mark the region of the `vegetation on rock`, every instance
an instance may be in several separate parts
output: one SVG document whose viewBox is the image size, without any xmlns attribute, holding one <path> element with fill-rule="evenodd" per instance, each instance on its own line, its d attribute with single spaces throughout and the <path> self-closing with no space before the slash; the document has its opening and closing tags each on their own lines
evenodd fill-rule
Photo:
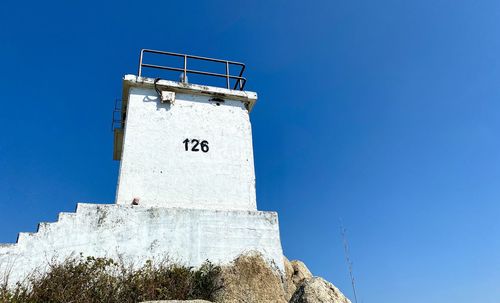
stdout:
<svg viewBox="0 0 500 303">
<path fill-rule="evenodd" d="M 220 277 L 221 273 L 221 268 L 207 261 L 199 268 L 195 269 L 175 264 L 167 261 L 157 262 L 148 261 L 141 268 L 133 268 L 106 258 L 71 258 L 60 264 L 51 264 L 48 271 L 41 273 L 34 273 L 28 277 L 25 283 L 19 283 L 14 287 L 8 287 L 6 280 L 0 287 L 0 302 L 5 303 L 48 303 L 70 302 L 74 303 L 113 302 L 128 303 L 152 300 L 179 300 L 198 299 L 213 300 L 215 293 L 222 288 Z"/>
</svg>

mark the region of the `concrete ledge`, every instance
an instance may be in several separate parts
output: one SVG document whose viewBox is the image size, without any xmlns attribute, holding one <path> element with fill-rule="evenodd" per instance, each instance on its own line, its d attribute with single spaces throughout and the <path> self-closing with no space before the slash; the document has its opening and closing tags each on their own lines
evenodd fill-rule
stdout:
<svg viewBox="0 0 500 303">
<path fill-rule="evenodd" d="M 226 98 L 243 102 L 247 105 L 248 111 L 251 111 L 257 100 L 257 93 L 249 91 L 232 90 L 224 88 L 208 86 L 164 80 L 162 79 L 156 83 L 157 87 L 166 89 L 174 92 L 194 94 L 205 95 L 212 95 L 215 97 Z M 155 79 L 154 78 L 140 77 L 133 75 L 125 75 L 123 79 L 123 84 L 122 99 L 126 104 L 128 100 L 129 89 L 133 86 L 138 87 L 142 87 L 153 88 Z"/>
</svg>

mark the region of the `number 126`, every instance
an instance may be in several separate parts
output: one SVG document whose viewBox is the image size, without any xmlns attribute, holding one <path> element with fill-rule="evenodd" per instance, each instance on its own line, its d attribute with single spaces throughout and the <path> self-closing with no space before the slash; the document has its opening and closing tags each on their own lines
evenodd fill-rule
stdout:
<svg viewBox="0 0 500 303">
<path fill-rule="evenodd" d="M 191 142 L 191 151 L 196 152 L 200 151 L 200 147 L 201 149 L 201 151 L 205 153 L 209 151 L 209 145 L 208 141 L 204 140 L 201 141 L 197 139 L 187 139 L 187 138 L 182 142 L 184 143 L 185 151 L 189 151 L 189 145 Z"/>
</svg>

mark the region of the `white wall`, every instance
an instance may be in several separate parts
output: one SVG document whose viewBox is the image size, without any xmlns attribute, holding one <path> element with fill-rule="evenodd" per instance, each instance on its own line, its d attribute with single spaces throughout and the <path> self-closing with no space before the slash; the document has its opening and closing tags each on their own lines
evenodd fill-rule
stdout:
<svg viewBox="0 0 500 303">
<path fill-rule="evenodd" d="M 135 196 L 140 198 L 140 206 L 184 207 L 190 208 L 256 210 L 255 179 L 251 128 L 248 111 L 243 102 L 224 97 L 225 102 L 218 106 L 209 100 L 214 95 L 199 95 L 176 92 L 175 104 L 161 104 L 154 89 L 141 87 L 130 87 L 124 141 L 116 203 L 129 205 Z M 207 140 L 209 148 L 208 153 L 185 151 L 184 139 Z"/>
<path fill-rule="evenodd" d="M 5 272 L 10 269 L 11 273 L 10 280 L 11 285 L 36 268 L 45 269 L 51 260 L 60 261 L 71 255 L 76 256 L 81 252 L 84 256 L 107 257 L 117 259 L 119 255 L 125 261 L 141 265 L 147 260 L 158 260 L 166 256 L 183 264 L 196 267 L 208 259 L 215 263 L 228 264 L 240 254 L 252 251 L 259 251 L 269 263 L 275 264 L 283 273 L 283 257 L 281 248 L 277 215 L 273 212 L 245 211 L 226 211 L 168 208 L 153 208 L 113 205 L 79 204 L 76 213 L 62 213 L 58 222 L 42 224 L 38 232 L 33 234 L 21 233 L 16 245 L 0 246 L 0 283 Z"/>
</svg>

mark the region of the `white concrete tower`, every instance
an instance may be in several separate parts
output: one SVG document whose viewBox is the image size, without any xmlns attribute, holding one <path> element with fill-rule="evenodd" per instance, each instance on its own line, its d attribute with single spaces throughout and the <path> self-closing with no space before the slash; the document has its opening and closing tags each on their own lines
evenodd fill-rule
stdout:
<svg viewBox="0 0 500 303">
<path fill-rule="evenodd" d="M 243 90 L 246 80 L 241 77 L 244 67 L 242 63 L 147 50 L 142 50 L 138 76 L 132 75 L 125 76 L 123 82 L 123 108 L 120 125 L 125 127 L 115 130 L 115 159 L 121 160 L 116 203 L 130 205 L 138 197 L 140 206 L 173 207 L 236 210 L 256 210 L 255 179 L 251 129 L 249 113 L 257 99 L 256 93 Z M 142 77 L 142 67 L 152 67 L 177 71 L 182 76 L 185 71 L 187 75 L 205 73 L 213 77 L 217 74 L 187 69 L 194 60 L 215 62 L 227 70 L 227 74 L 218 74 L 226 84 L 226 88 L 222 88 L 151 78 Z M 180 56 L 185 60 L 184 69 L 147 64 L 143 62 L 144 56 L 150 53 L 158 55 Z M 236 70 L 236 76 L 229 75 L 229 68 Z"/>
<path fill-rule="evenodd" d="M 243 77 L 244 65 L 234 62 L 148 50 L 142 50 L 138 75 L 126 75 L 123 80 L 122 106 L 116 110 L 114 136 L 114 159 L 121 160 L 116 200 L 114 204 L 78 204 L 74 213 L 60 213 L 56 222 L 40 223 L 36 233 L 19 233 L 17 243 L 0 244 L 0 284 L 4 272 L 9 271 L 9 285 L 22 281 L 35 269 L 44 270 L 49 268 L 47 260 L 62 261 L 68 257 L 78 255 L 113 258 L 140 265 L 147 261 L 168 257 L 183 264 L 196 267 L 208 260 L 220 264 L 227 264 L 244 252 L 258 252 L 269 262 L 284 272 L 284 268 L 277 212 L 257 211 L 251 129 L 249 113 L 257 99 L 256 93 L 243 90 L 246 81 Z M 169 67 L 142 62 L 145 54 L 181 58 L 184 62 L 183 67 Z M 185 76 L 200 75 L 225 80 L 225 88 L 188 83 Z M 180 81 L 143 77 L 142 68 L 155 68 L 155 74 L 160 70 L 182 74 Z M 218 73 L 191 69 L 189 64 L 196 60 L 222 65 L 226 73 Z M 229 74 L 236 69 L 236 75 Z"/>
</svg>

